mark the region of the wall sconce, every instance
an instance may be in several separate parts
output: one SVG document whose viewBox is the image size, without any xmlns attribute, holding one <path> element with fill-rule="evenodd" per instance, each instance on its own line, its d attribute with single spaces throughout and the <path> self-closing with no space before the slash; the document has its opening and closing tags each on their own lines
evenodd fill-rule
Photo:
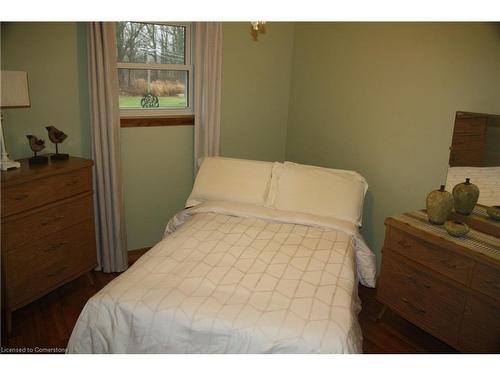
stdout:
<svg viewBox="0 0 500 375">
<path fill-rule="evenodd" d="M 258 39 L 259 32 L 261 34 L 263 34 L 265 33 L 265 26 L 266 22 L 264 21 L 253 21 L 255 22 L 251 22 L 251 30 L 253 38 L 256 42 Z"/>
</svg>

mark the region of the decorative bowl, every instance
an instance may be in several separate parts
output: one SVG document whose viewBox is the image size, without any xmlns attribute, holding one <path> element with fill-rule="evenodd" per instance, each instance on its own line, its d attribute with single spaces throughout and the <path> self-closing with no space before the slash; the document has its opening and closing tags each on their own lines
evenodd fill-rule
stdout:
<svg viewBox="0 0 500 375">
<path fill-rule="evenodd" d="M 493 220 L 500 221 L 500 206 L 496 205 L 498 206 L 492 206 L 487 208 L 487 213 Z"/>
<path fill-rule="evenodd" d="M 457 221 L 447 221 L 444 223 L 444 227 L 448 233 L 452 236 L 456 237 L 460 237 L 464 235 L 469 232 L 469 227 L 464 223 Z"/>
</svg>

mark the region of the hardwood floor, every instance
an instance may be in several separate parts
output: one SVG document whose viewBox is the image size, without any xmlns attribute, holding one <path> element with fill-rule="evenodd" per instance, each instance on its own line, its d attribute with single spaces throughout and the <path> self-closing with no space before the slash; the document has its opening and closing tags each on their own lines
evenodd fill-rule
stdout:
<svg viewBox="0 0 500 375">
<path fill-rule="evenodd" d="M 94 285 L 90 285 L 88 279 L 85 275 L 59 288 L 40 299 L 13 312 L 12 331 L 8 336 L 5 330 L 6 325 L 2 317 L 2 347 L 15 348 L 29 347 L 34 348 L 65 348 L 77 319 L 87 300 L 120 274 L 108 274 L 101 272 L 93 272 Z"/>
<path fill-rule="evenodd" d="M 363 349 L 364 353 L 378 354 L 393 354 L 438 353 L 442 354 L 451 353 L 457 353 L 457 351 L 451 347 L 407 321 L 388 309 L 385 312 L 379 322 L 377 319 L 383 307 L 375 298 L 375 289 L 363 287 L 360 284 L 358 292 L 362 303 L 362 310 L 359 315 L 359 319 L 363 334 Z"/>
<path fill-rule="evenodd" d="M 11 334 L 7 335 L 4 328 L 6 324 L 2 324 L 2 338 L 1 347 L 6 348 L 31 348 L 36 352 L 44 352 L 46 348 L 55 348 L 54 352 L 63 352 L 77 319 L 87 300 L 112 280 L 120 274 L 106 274 L 102 272 L 93 272 L 94 280 L 94 286 L 89 283 L 87 277 L 83 276 L 61 287 L 44 297 L 14 312 L 13 317 L 13 329 Z M 376 319 L 382 308 L 381 304 L 375 300 L 375 290 L 359 286 L 359 294 L 363 305 L 363 309 L 359 316 L 364 338 L 363 347 L 365 353 L 455 353 L 455 350 L 388 310 L 377 323 Z M 131 263 L 140 257 L 141 252 L 135 252 L 128 257 Z"/>
</svg>

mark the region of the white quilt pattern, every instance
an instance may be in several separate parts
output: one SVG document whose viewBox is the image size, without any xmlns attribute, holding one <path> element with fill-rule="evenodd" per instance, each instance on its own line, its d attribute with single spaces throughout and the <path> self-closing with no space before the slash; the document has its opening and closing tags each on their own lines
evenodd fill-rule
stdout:
<svg viewBox="0 0 500 375">
<path fill-rule="evenodd" d="M 87 302 L 75 327 L 68 346 L 68 353 L 361 353 L 362 337 L 357 318 L 360 308 L 357 287 L 353 237 L 339 230 L 288 223 L 282 223 L 250 217 L 240 217 L 211 212 L 196 213 L 175 231 L 143 256 L 126 272 L 115 279 Z"/>
</svg>

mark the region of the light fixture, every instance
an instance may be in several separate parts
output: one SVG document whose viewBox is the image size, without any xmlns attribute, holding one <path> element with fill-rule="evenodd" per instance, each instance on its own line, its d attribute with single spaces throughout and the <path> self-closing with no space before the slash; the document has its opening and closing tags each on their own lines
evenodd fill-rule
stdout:
<svg viewBox="0 0 500 375">
<path fill-rule="evenodd" d="M 252 35 L 255 41 L 256 40 L 258 39 L 259 32 L 260 33 L 262 34 L 265 33 L 265 26 L 266 22 L 264 21 L 254 21 L 252 22 L 251 23 L 252 31 Z"/>
<path fill-rule="evenodd" d="M 28 86 L 27 73 L 20 71 L 1 71 L 0 76 L 0 85 L 1 89 L 0 94 L 0 108 L 17 108 L 28 107 L 30 106 L 30 102 Z M 20 163 L 9 159 L 7 149 L 6 151 L 3 130 L 3 114 L 2 112 L 0 122 L 1 152 L 0 169 L 4 171 L 8 169 L 20 167 Z"/>
</svg>

